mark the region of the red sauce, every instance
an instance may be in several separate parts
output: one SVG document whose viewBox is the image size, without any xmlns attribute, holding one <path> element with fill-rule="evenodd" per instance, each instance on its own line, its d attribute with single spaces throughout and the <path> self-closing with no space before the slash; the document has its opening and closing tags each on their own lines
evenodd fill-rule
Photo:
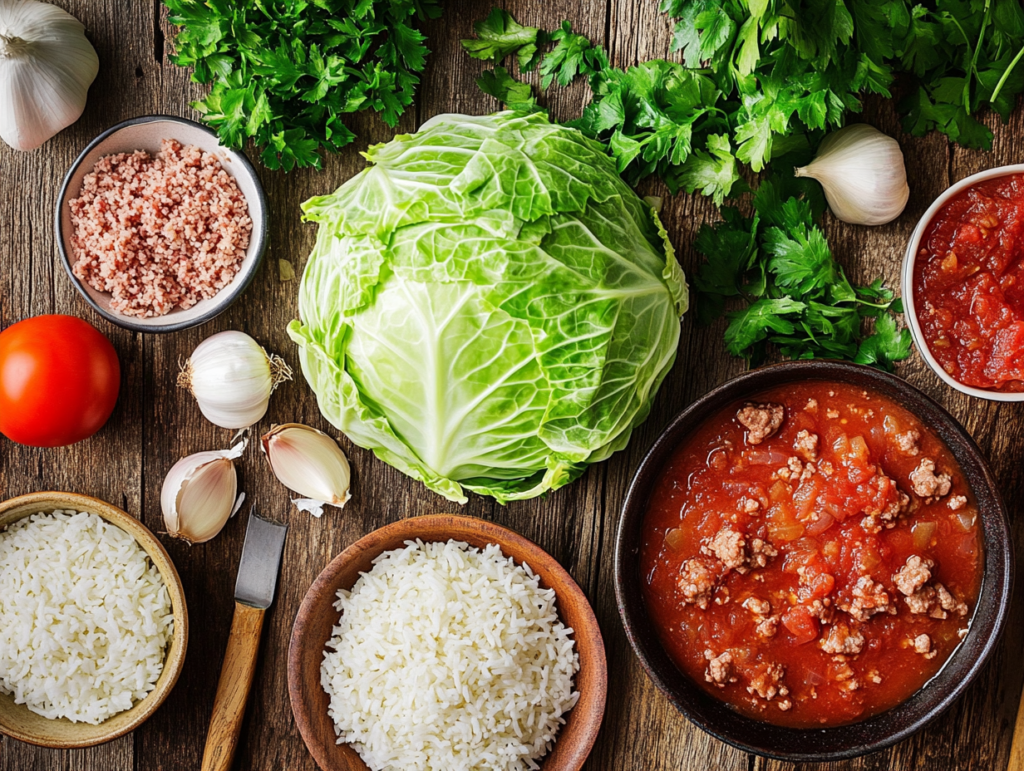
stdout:
<svg viewBox="0 0 1024 771">
<path fill-rule="evenodd" d="M 913 287 L 918 319 L 929 350 L 946 372 L 959 382 L 979 388 L 1009 391 L 1024 391 L 1024 230 L 1024 175 L 1011 175 L 982 182 L 956 195 L 940 209 L 925 231 L 915 265 Z"/>
<path fill-rule="evenodd" d="M 922 687 L 942 666 L 965 634 L 980 588 L 982 552 L 974 499 L 950 450 L 914 416 L 882 395 L 844 384 L 815 381 L 778 388 L 757 396 L 755 404 L 782 406 L 782 424 L 757 444 L 757 430 L 740 423 L 741 402 L 708 419 L 671 457 L 654 488 L 644 524 L 641 557 L 645 599 L 665 649 L 677 666 L 707 691 L 745 715 L 780 725 L 799 727 L 842 725 L 862 720 L 898 704 Z M 742 418 L 769 416 L 755 409 Z"/>
</svg>

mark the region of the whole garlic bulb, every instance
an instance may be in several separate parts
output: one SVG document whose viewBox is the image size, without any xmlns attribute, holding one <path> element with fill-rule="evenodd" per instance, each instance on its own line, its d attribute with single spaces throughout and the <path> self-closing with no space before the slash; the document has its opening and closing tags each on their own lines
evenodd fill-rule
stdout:
<svg viewBox="0 0 1024 771">
<path fill-rule="evenodd" d="M 13 148 L 25 151 L 34 149 L 77 120 L 84 111 L 88 89 L 98 73 L 99 61 L 95 50 L 86 37 L 83 24 L 61 8 L 37 0 L 0 0 L 0 137 Z"/>
<path fill-rule="evenodd" d="M 280 357 L 268 353 L 252 338 L 243 332 L 230 330 L 215 334 L 204 341 L 195 349 L 179 375 L 178 385 L 189 390 L 195 397 L 204 416 L 214 424 L 228 429 L 244 429 L 259 421 L 266 413 L 272 393 L 280 383 L 291 379 L 292 371 Z"/>
<path fill-rule="evenodd" d="M 830 134 L 822 141 L 815 159 L 808 165 L 794 170 L 795 176 L 815 178 L 822 186 L 831 211 L 840 220 L 854 224 L 877 225 L 888 223 L 901 214 L 909 198 L 909 192 L 903 155 L 898 143 L 895 139 L 866 124 L 852 124 Z"/>
</svg>

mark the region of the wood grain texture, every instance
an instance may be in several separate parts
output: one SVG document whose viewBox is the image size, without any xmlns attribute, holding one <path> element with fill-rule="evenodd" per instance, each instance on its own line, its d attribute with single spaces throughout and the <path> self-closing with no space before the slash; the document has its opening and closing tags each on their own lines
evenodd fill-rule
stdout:
<svg viewBox="0 0 1024 771">
<path fill-rule="evenodd" d="M 333 190 L 364 166 L 357 152 L 394 134 L 373 116 L 359 115 L 350 122 L 360 139 L 343 153 L 328 158 L 322 171 L 275 173 L 258 169 L 271 205 L 272 239 L 266 262 L 249 290 L 227 313 L 198 330 L 164 336 L 131 334 L 103 322 L 78 296 L 58 264 L 52 233 L 53 204 L 64 172 L 88 141 L 118 120 L 158 112 L 196 118 L 188 104 L 203 91 L 165 57 L 173 34 L 159 0 L 55 0 L 85 23 L 102 64 L 83 119 L 35 152 L 24 154 L 0 147 L 0 327 L 39 313 L 62 312 L 85 317 L 111 338 L 122 361 L 122 394 L 113 418 L 96 437 L 70 448 L 40 451 L 0 440 L 0 493 L 5 497 L 46 488 L 81 492 L 109 500 L 161 532 L 159 493 L 164 474 L 182 455 L 226 446 L 231 434 L 204 421 L 190 395 L 173 387 L 177 363 L 210 333 L 240 328 L 296 366 L 297 358 L 284 326 L 296 313 L 297 281 L 280 282 L 276 260 L 286 258 L 300 271 L 313 244 L 315 226 L 301 223 L 298 206 L 305 198 Z M 253 444 L 239 464 L 242 487 L 263 513 L 290 523 L 276 602 L 267 614 L 256 676 L 235 762 L 235 769 L 314 771 L 315 765 L 296 730 L 288 703 L 285 665 L 291 626 L 304 593 L 324 566 L 348 545 L 375 528 L 414 514 L 458 511 L 507 525 L 540 544 L 570 572 L 589 597 L 603 631 L 611 674 L 606 722 L 586 768 L 595 771 L 793 771 L 794 766 L 748 756 L 700 732 L 674 711 L 644 676 L 620 627 L 610 568 L 617 516 L 628 482 L 647 446 L 675 413 L 706 391 L 743 370 L 743 363 L 724 354 L 721 323 L 700 329 L 689 315 L 683 322 L 678 364 L 662 386 L 649 417 L 625 450 L 546 499 L 500 506 L 475 496 L 464 508 L 447 502 L 342 439 L 354 470 L 354 498 L 342 512 L 331 510 L 319 521 L 296 511 Z M 173 771 L 198 769 L 232 614 L 234 581 L 248 514 L 247 506 L 213 542 L 193 547 L 163 539 L 181 575 L 191 616 L 189 651 L 179 682 L 162 708 L 133 734 L 89 750 L 54 752 L 0 738 L 0 771 Z M 1006 768 L 1023 675 L 1024 603 L 1016 603 L 996 658 L 960 702 L 924 732 L 886 752 L 849 762 L 807 766 L 805 771 L 908 771 L 919 768 L 988 771 Z M 1024 114 L 1018 111 L 1008 126 L 999 125 L 992 153 L 954 149 L 938 134 L 919 140 L 902 134 L 890 102 L 868 101 L 863 118 L 901 140 L 913 192 L 906 213 L 892 225 L 860 229 L 825 218 L 831 245 L 853 278 L 896 281 L 904 247 L 917 218 L 936 195 L 952 182 L 982 168 L 1019 161 L 1024 151 Z M 498 0 L 524 23 L 553 27 L 565 18 L 606 48 L 619 66 L 670 55 L 671 26 L 652 0 Z M 445 0 L 445 16 L 426 25 L 432 54 L 416 102 L 397 129 L 406 132 L 440 112 L 483 113 L 498 107 L 473 84 L 484 65 L 463 55 L 457 43 L 492 6 L 491 0 Z M 898 371 L 953 412 L 986 451 L 1012 510 L 1024 495 L 1018 456 L 1024 434 L 1024 407 L 971 400 L 943 386 L 916 355 Z M 710 200 L 683 195 L 669 199 L 663 185 L 648 181 L 639 192 L 666 196 L 664 218 L 690 276 L 700 261 L 690 245 L 700 225 L 716 217 Z M 279 388 L 258 431 L 291 420 L 330 430 L 302 379 Z M 588 93 L 581 82 L 545 100 L 558 119 L 578 116 Z M 1018 550 L 1024 543 L 1024 528 L 1016 516 L 1012 528 Z"/>
</svg>

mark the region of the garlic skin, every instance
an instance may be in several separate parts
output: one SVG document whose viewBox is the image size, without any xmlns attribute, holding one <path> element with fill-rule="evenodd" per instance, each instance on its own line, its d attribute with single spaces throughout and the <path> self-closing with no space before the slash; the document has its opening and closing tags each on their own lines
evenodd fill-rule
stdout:
<svg viewBox="0 0 1024 771">
<path fill-rule="evenodd" d="M 822 141 L 815 159 L 808 165 L 794 170 L 794 176 L 815 178 L 822 186 L 831 211 L 839 219 L 848 223 L 866 225 L 881 225 L 896 219 L 903 211 L 909 198 L 909 192 L 903 155 L 897 140 L 866 124 L 852 124 L 830 134 Z"/>
<path fill-rule="evenodd" d="M 231 429 L 244 429 L 256 423 L 266 414 L 271 394 L 280 383 L 292 379 L 292 370 L 280 357 L 268 354 L 253 338 L 239 331 L 225 331 L 209 337 L 196 348 L 178 376 L 178 385 L 189 390 L 195 397 L 202 413 L 209 421 L 221 427 Z"/>
<path fill-rule="evenodd" d="M 247 442 L 243 441 L 228 450 L 201 452 L 183 458 L 172 467 L 165 478 L 161 493 L 161 508 L 168 535 L 194 545 L 208 541 L 217 535 L 242 504 L 245 496 L 237 493 L 237 475 L 234 462 L 243 452 Z"/>
<path fill-rule="evenodd" d="M 88 90 L 98 73 L 99 60 L 95 50 L 85 35 L 85 28 L 76 18 L 56 6 L 36 0 L 0 0 L 0 138 L 16 150 L 33 150 L 62 130 L 77 121 L 84 111 Z"/>
<path fill-rule="evenodd" d="M 317 517 L 322 516 L 324 505 L 332 505 L 341 508 L 350 498 L 351 471 L 347 458 L 335 440 L 322 432 L 301 424 L 290 423 L 275 426 L 262 437 L 262 446 L 272 470 L 282 484 L 305 497 L 292 500 L 300 510 L 306 511 Z"/>
</svg>

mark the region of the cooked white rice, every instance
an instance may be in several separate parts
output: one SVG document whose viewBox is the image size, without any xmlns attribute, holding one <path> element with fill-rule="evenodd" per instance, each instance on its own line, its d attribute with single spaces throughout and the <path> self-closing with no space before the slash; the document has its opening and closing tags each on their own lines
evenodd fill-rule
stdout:
<svg viewBox="0 0 1024 771">
<path fill-rule="evenodd" d="M 0 690 L 41 716 L 97 724 L 133 705 L 152 691 L 163 669 L 166 648 L 173 634 L 173 618 L 168 591 L 156 567 L 132 535 L 94 514 L 56 511 L 26 517 L 0 532 Z"/>
<path fill-rule="evenodd" d="M 426 543 L 417 541 L 378 556 L 370 573 L 363 573 L 350 592 L 340 591 L 336 607 L 342 614 L 321 668 L 322 685 L 331 698 L 329 711 L 341 742 L 351 743 L 373 771 L 518 771 L 536 768 L 579 696 L 571 680 L 580 667 L 571 632 L 558 618 L 553 589 L 543 589 L 527 564 L 517 565 L 492 543 L 482 551 L 457 541 Z"/>
</svg>

